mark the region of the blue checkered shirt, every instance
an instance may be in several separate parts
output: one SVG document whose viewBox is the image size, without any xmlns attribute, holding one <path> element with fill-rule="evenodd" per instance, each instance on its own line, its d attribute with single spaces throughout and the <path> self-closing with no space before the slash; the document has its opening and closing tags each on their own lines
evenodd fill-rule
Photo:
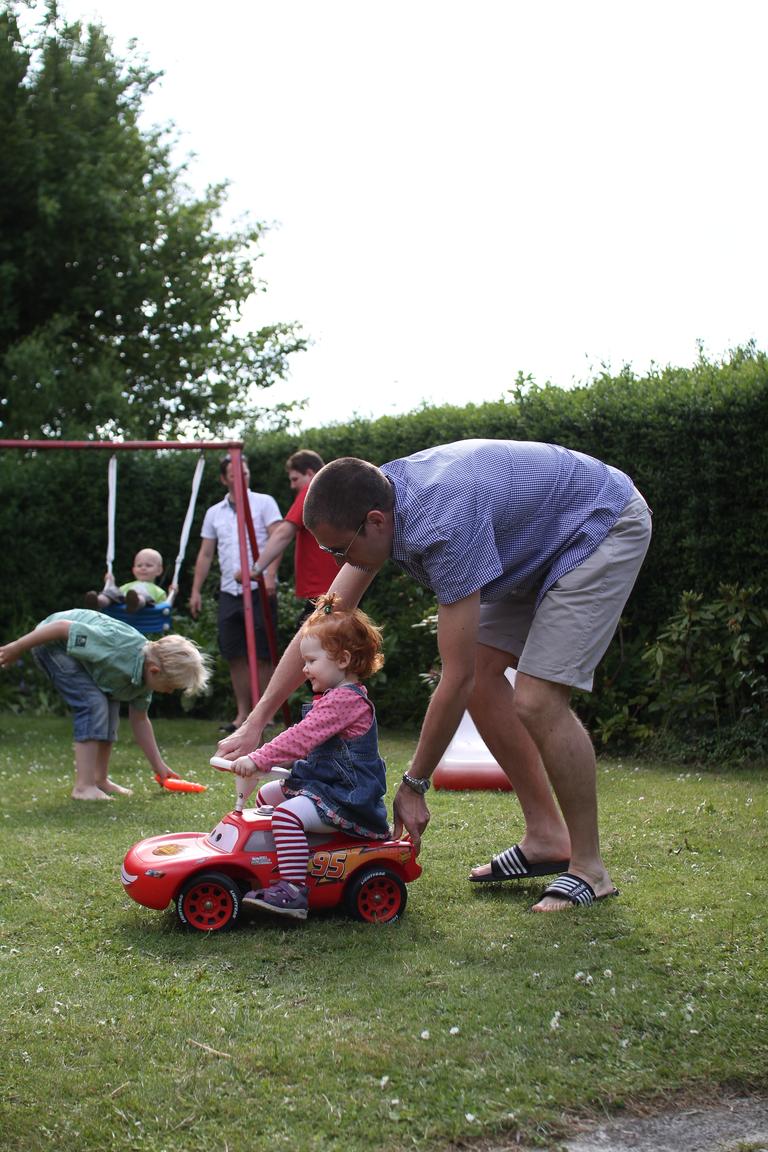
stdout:
<svg viewBox="0 0 768 1152">
<path fill-rule="evenodd" d="M 557 580 L 583 562 L 602 542 L 629 500 L 634 486 L 624 473 L 589 456 L 556 445 L 500 440 L 467 440 L 432 448 L 385 464 L 381 469 L 395 488 L 393 562 L 435 593 L 439 603 L 451 604 L 480 590 L 482 601 L 497 601 L 510 593 L 537 590 L 539 600 Z"/>
</svg>

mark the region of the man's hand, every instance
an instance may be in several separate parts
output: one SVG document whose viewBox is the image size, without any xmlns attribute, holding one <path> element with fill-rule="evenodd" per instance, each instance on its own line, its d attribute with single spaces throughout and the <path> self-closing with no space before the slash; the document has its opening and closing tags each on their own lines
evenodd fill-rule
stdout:
<svg viewBox="0 0 768 1152">
<path fill-rule="evenodd" d="M 197 618 L 201 610 L 202 604 L 202 598 L 200 592 L 193 591 L 189 598 L 189 606 L 190 612 L 193 618 Z"/>
<path fill-rule="evenodd" d="M 430 813 L 423 796 L 419 794 L 405 784 L 401 784 L 394 798 L 393 806 L 394 818 L 393 838 L 397 839 L 401 837 L 404 827 L 408 833 L 413 844 L 416 856 L 420 853 L 421 835 L 425 830 L 430 820 Z"/>
<path fill-rule="evenodd" d="M 246 756 L 250 752 L 259 747 L 264 726 L 258 721 L 249 716 L 236 731 L 218 743 L 217 755 L 233 761 Z M 249 761 L 252 767 L 256 770 L 253 762 Z"/>
</svg>

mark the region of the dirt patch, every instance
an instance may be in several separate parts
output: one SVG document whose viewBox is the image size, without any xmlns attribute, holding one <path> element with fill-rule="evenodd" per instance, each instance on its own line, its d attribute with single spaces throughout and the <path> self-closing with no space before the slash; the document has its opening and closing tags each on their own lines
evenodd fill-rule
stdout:
<svg viewBox="0 0 768 1152">
<path fill-rule="evenodd" d="M 601 1123 L 575 1118 L 571 1124 L 572 1134 L 551 1141 L 548 1147 L 559 1152 L 768 1152 L 768 1097 L 761 1095 L 721 1095 L 706 1102 L 682 1101 L 654 1114 L 628 1115 Z M 541 1148 L 536 1149 L 510 1140 L 505 1143 L 473 1145 L 474 1152 L 542 1152 Z"/>
<path fill-rule="evenodd" d="M 768 1152 L 768 1100 L 751 1097 L 738 1097 L 710 1105 L 690 1106 L 661 1113 L 651 1117 L 617 1119 L 600 1125 L 564 1142 L 561 1146 L 569 1152 Z"/>
</svg>

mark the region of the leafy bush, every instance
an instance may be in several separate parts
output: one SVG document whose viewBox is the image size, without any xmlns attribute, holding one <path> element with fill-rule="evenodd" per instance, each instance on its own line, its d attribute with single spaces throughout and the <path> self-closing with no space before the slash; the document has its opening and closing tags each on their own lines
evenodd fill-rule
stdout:
<svg viewBox="0 0 768 1152">
<path fill-rule="evenodd" d="M 731 584 L 722 584 L 718 599 L 706 600 L 701 593 L 683 592 L 679 611 L 672 617 L 643 657 L 650 667 L 653 693 L 647 710 L 660 718 L 664 729 L 685 729 L 707 732 L 765 716 L 768 704 L 768 678 L 765 671 L 768 658 L 768 608 L 762 602 L 760 587 L 741 588 Z"/>
<path fill-rule="evenodd" d="M 654 538 L 616 638 L 597 673 L 594 694 L 577 700 L 577 708 L 600 744 L 642 738 L 659 725 L 664 710 L 650 711 L 650 672 L 641 659 L 645 646 L 659 638 L 685 589 L 695 589 L 707 602 L 717 598 L 722 581 L 747 588 L 759 583 L 768 564 L 768 356 L 749 345 L 714 363 L 702 357 L 690 368 L 666 367 L 639 378 L 629 369 L 568 390 L 520 376 L 507 397 L 481 405 L 423 407 L 407 415 L 334 425 L 301 433 L 250 431 L 246 443 L 254 489 L 271 493 L 284 510 L 290 501 L 283 462 L 297 447 L 312 447 L 328 461 L 342 455 L 358 455 L 377 464 L 436 444 L 475 436 L 553 441 L 599 457 L 629 472 L 654 509 Z M 106 458 L 102 452 L 0 453 L 0 531 L 10 544 L 0 556 L 0 583 L 14 592 L 0 601 L 0 637 L 16 635 L 55 609 L 82 603 L 82 594 L 103 576 L 106 536 Z M 385 632 L 387 664 L 372 686 L 381 722 L 400 726 L 420 721 L 429 694 L 420 678 L 435 660 L 434 640 L 412 626 L 434 609 L 432 596 L 388 566 L 366 595 L 366 608 Z M 120 455 L 116 573 L 127 573 L 137 546 L 157 546 L 169 562 L 174 555 L 189 494 L 192 465 L 189 453 L 149 452 Z M 181 582 L 178 604 L 187 601 L 202 512 L 222 494 L 214 463 L 206 470 Z M 229 688 L 227 670 L 216 653 L 215 630 L 203 619 L 190 634 L 202 633 L 218 661 L 213 696 L 198 706 L 218 711 Z M 293 633 L 296 611 L 287 580 L 280 624 L 281 651 Z M 286 555 L 282 571 L 287 577 L 291 559 Z"/>
</svg>

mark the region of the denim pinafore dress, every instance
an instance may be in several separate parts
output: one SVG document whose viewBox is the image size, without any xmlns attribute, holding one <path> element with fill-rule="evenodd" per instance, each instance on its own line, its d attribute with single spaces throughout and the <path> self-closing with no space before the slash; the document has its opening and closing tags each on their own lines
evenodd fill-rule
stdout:
<svg viewBox="0 0 768 1152">
<path fill-rule="evenodd" d="M 337 735 L 317 746 L 305 760 L 298 760 L 293 763 L 291 773 L 281 784 L 286 795 L 305 795 L 314 802 L 324 820 L 351 834 L 374 839 L 387 839 L 390 833 L 383 796 L 386 790 L 385 764 L 379 754 L 375 710 L 371 704 L 373 718 L 370 728 L 361 736 L 347 740 Z M 367 695 L 358 685 L 341 685 L 367 699 Z M 302 705 L 302 718 L 310 711 L 312 703 Z"/>
</svg>

